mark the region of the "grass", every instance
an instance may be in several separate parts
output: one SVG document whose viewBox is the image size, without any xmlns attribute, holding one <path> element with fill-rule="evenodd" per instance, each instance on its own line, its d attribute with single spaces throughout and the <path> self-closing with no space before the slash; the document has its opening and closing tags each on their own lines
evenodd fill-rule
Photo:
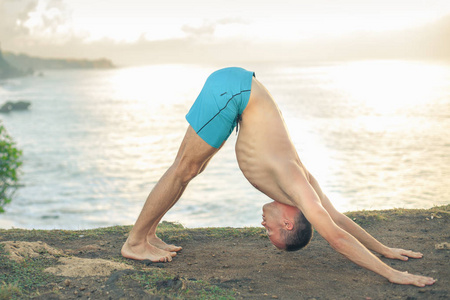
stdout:
<svg viewBox="0 0 450 300">
<path fill-rule="evenodd" d="M 445 205 L 441 206 L 436 206 L 430 209 L 411 209 L 397 208 L 386 210 L 371 210 L 369 211 L 365 210 L 345 213 L 347 216 L 357 223 L 362 226 L 370 225 L 377 222 L 389 221 L 393 218 L 405 216 L 406 217 L 414 215 L 421 215 L 425 218 L 433 219 L 434 218 L 450 218 L 450 205 Z"/>
<path fill-rule="evenodd" d="M 214 227 L 210 228 L 201 228 L 193 229 L 193 231 L 201 232 L 208 237 L 215 238 L 225 239 L 230 238 L 247 237 L 256 236 L 266 236 L 264 228 L 260 227 L 235 228 L 230 227 Z"/>
<path fill-rule="evenodd" d="M 368 211 L 362 210 L 364 211 L 346 213 L 346 215 L 356 223 L 362 226 L 370 225 L 370 224 L 381 221 L 384 221 L 388 219 L 388 216 L 385 215 L 377 211 Z"/>
<path fill-rule="evenodd" d="M 38 239 L 47 239 L 45 238 L 57 239 L 61 241 L 68 240 L 72 240 L 77 239 L 81 237 L 100 237 L 104 235 L 113 233 L 118 235 L 127 233 L 131 230 L 132 226 L 111 226 L 113 227 L 108 227 L 92 229 L 88 230 L 38 230 L 34 229 L 30 230 L 20 229 L 11 229 L 7 230 L 3 229 L 0 229 L 0 234 L 8 233 L 9 238 L 13 239 L 17 237 L 21 240 L 25 240 L 32 241 Z"/>
<path fill-rule="evenodd" d="M 188 280 L 174 276 L 162 270 L 156 269 L 148 270 L 144 273 L 130 275 L 129 278 L 137 282 L 151 295 L 166 296 L 172 299 L 235 299 L 235 292 L 228 289 L 223 289 L 215 285 L 199 280 Z"/>
<path fill-rule="evenodd" d="M 56 276 L 43 272 L 43 270 L 53 264 L 52 259 L 41 257 L 38 259 L 33 259 L 27 258 L 23 261 L 19 263 L 9 259 L 4 250 L 2 245 L 0 245 L 0 282 L 2 282 L 0 294 L 0 299 L 12 299 L 17 296 L 27 294 L 27 291 L 35 290 L 40 287 L 44 286 L 51 282 L 55 282 Z"/>
<path fill-rule="evenodd" d="M 14 284 L 8 284 L 4 282 L 2 282 L 0 286 L 0 300 L 5 300 L 9 299 L 18 298 L 21 296 L 22 296 L 22 292 L 20 288 Z"/>
<path fill-rule="evenodd" d="M 161 269 L 155 268 L 148 268 L 142 269 L 138 267 L 133 274 L 122 276 L 117 283 L 125 288 L 130 288 L 130 283 L 143 290 L 148 294 L 168 297 L 174 299 L 234 299 L 237 295 L 235 291 L 229 289 L 225 289 L 211 283 L 199 280 L 180 278 Z M 35 296 L 44 291 L 51 289 L 51 284 L 60 284 L 64 278 L 43 272 L 44 269 L 57 263 L 54 257 L 42 255 L 36 258 L 27 258 L 21 262 L 11 261 L 0 243 L 0 299 L 21 299 Z M 0 229 L 0 240 L 51 241 L 56 244 L 71 240 L 71 244 L 76 244 L 81 237 L 90 238 L 94 243 L 99 240 L 113 239 L 124 240 L 131 229 L 131 226 L 114 226 L 112 227 L 76 231 L 64 230 L 30 230 L 14 229 L 6 230 Z M 181 224 L 162 222 L 158 228 L 158 235 L 163 239 L 171 243 L 178 243 L 186 240 L 206 237 L 213 239 L 232 239 L 250 237 L 266 237 L 264 229 L 259 227 L 241 228 L 184 228 Z M 382 222 L 388 222 L 397 218 L 414 216 L 426 219 L 450 219 L 450 204 L 429 209 L 403 209 L 399 208 L 390 210 L 350 212 L 345 214 L 359 224 L 364 226 Z M 127 262 L 121 256 L 113 256 L 105 259 Z"/>
<path fill-rule="evenodd" d="M 265 230 L 261 227 L 231 228 L 233 227 L 219 227 L 197 228 L 188 229 L 177 223 L 162 222 L 158 227 L 157 233 L 159 237 L 171 243 L 178 243 L 192 238 L 193 233 L 199 234 L 207 237 L 225 239 L 243 237 L 259 236 L 266 237 Z"/>
</svg>

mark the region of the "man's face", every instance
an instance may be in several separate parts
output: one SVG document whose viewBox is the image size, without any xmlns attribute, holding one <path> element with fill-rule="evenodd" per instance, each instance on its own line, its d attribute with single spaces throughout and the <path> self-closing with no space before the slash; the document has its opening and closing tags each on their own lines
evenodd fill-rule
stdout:
<svg viewBox="0 0 450 300">
<path fill-rule="evenodd" d="M 279 249 L 285 249 L 285 239 L 283 235 L 283 230 L 293 230 L 296 217 L 300 211 L 297 207 L 284 204 L 273 201 L 275 202 L 268 203 L 263 206 L 263 220 L 261 224 L 265 227 L 269 238 L 273 245 Z"/>
<path fill-rule="evenodd" d="M 283 249 L 285 247 L 284 240 L 282 236 L 283 220 L 283 215 L 282 204 L 275 202 L 264 204 L 263 209 L 263 214 L 262 216 L 263 220 L 261 225 L 265 227 L 268 236 L 273 245 L 279 249 Z"/>
</svg>

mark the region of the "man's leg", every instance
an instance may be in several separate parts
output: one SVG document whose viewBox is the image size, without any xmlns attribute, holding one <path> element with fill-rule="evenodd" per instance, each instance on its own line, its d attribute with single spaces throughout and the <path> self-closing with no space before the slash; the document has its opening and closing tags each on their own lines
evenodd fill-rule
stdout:
<svg viewBox="0 0 450 300">
<path fill-rule="evenodd" d="M 178 201 L 190 180 L 200 173 L 214 154 L 219 150 L 209 145 L 198 136 L 193 129 L 189 126 L 173 165 L 166 172 L 155 186 L 149 195 L 143 208 L 121 251 L 123 256 L 129 258 L 139 260 L 164 261 L 171 261 L 176 252 L 171 252 L 158 248 L 158 245 L 162 245 L 166 249 L 176 249 L 164 246 L 163 242 L 156 237 L 156 226 L 165 213 Z M 154 241 L 157 245 L 153 245 L 147 241 Z"/>
<path fill-rule="evenodd" d="M 173 202 L 170 206 L 158 220 L 154 224 L 151 228 L 147 234 L 147 241 L 152 245 L 163 250 L 165 250 L 171 252 L 176 252 L 182 250 L 182 247 L 177 246 L 169 244 L 167 244 L 158 237 L 156 235 L 156 230 L 158 225 L 165 214 L 168 211 L 172 208 L 181 196 L 185 190 L 186 186 L 184 186 Z M 213 157 L 211 156 L 203 165 L 198 174 L 202 173 L 211 159 Z M 220 148 L 217 150 L 220 150 L 221 146 Z"/>
</svg>

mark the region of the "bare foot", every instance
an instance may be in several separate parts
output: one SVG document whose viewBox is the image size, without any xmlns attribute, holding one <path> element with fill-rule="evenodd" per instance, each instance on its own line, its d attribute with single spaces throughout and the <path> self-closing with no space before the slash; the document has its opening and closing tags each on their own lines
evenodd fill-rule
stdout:
<svg viewBox="0 0 450 300">
<path fill-rule="evenodd" d="M 160 249 L 148 243 L 143 243 L 135 245 L 131 245 L 127 239 L 121 250 L 121 253 L 123 257 L 136 260 L 149 260 L 153 262 L 168 262 L 172 261 L 172 257 L 176 256 L 176 252 L 171 252 Z"/>
<path fill-rule="evenodd" d="M 168 244 L 163 241 L 155 235 L 152 237 L 147 237 L 147 241 L 152 245 L 160 249 L 171 252 L 177 252 L 183 249 L 181 248 L 183 247 L 172 245 L 173 244 Z"/>
</svg>

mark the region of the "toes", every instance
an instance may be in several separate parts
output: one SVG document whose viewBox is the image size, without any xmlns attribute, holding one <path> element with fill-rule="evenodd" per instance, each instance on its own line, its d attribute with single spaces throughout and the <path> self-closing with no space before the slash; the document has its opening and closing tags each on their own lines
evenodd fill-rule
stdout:
<svg viewBox="0 0 450 300">
<path fill-rule="evenodd" d="M 167 245 L 169 246 L 165 248 L 166 251 L 173 252 L 178 252 L 182 250 L 182 247 L 177 246 L 173 245 Z"/>
<path fill-rule="evenodd" d="M 172 260 L 172 255 L 168 255 L 161 257 L 159 260 L 159 262 L 171 262 Z"/>
<path fill-rule="evenodd" d="M 170 257 L 174 257 L 178 254 L 176 252 L 170 252 Z"/>
<path fill-rule="evenodd" d="M 171 262 L 172 260 L 172 256 L 169 255 L 165 257 L 165 262 Z"/>
</svg>

